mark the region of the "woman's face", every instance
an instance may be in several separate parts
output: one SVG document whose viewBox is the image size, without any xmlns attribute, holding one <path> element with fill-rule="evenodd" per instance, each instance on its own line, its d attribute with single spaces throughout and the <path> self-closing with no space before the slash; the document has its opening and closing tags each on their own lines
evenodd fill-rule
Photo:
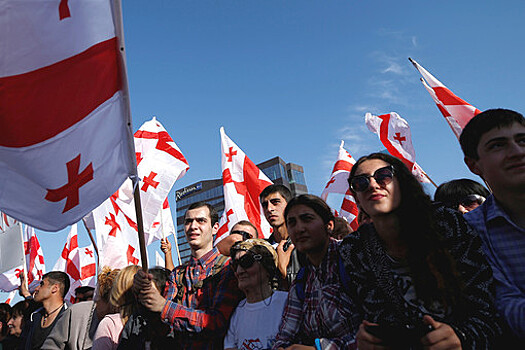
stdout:
<svg viewBox="0 0 525 350">
<path fill-rule="evenodd" d="M 259 261 L 254 261 L 256 260 L 242 257 L 253 253 L 242 251 L 240 251 L 235 254 L 234 259 L 235 275 L 238 280 L 238 287 L 245 293 L 248 291 L 260 291 L 262 287 L 269 285 L 269 278 L 268 274 Z M 244 265 L 246 262 L 254 262 L 249 266 Z"/>
<path fill-rule="evenodd" d="M 401 193 L 399 183 L 395 175 L 394 175 L 391 181 L 385 181 L 384 183 L 376 181 L 374 177 L 369 177 L 370 182 L 368 188 L 360 192 L 356 192 L 355 196 L 358 203 L 365 212 L 373 219 L 377 217 L 391 213 L 400 206 L 401 200 Z M 355 173 L 355 176 L 362 175 L 372 175 L 379 169 L 389 166 L 391 164 L 379 159 L 370 159 L 361 163 Z"/>
<path fill-rule="evenodd" d="M 8 324 L 9 330 L 9 334 L 14 336 L 16 337 L 20 337 L 22 330 L 22 326 L 23 316 L 21 315 L 13 315 L 7 324 Z"/>
<path fill-rule="evenodd" d="M 324 250 L 329 241 L 329 230 L 333 230 L 333 221 L 331 221 L 327 224 L 325 224 L 320 216 L 311 208 L 305 205 L 300 204 L 294 206 L 290 209 L 286 218 L 287 229 L 292 241 L 297 249 L 301 252 L 306 254 L 318 252 Z"/>
</svg>

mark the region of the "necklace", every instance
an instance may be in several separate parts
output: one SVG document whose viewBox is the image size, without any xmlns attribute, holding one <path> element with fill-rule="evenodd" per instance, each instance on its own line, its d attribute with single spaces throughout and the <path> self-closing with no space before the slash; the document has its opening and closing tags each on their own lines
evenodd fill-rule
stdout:
<svg viewBox="0 0 525 350">
<path fill-rule="evenodd" d="M 43 321 L 42 323 L 44 327 L 46 323 L 48 317 L 60 309 L 63 305 L 63 304 L 61 305 L 51 312 L 47 313 L 48 312 L 44 313 L 43 317 Z"/>
</svg>

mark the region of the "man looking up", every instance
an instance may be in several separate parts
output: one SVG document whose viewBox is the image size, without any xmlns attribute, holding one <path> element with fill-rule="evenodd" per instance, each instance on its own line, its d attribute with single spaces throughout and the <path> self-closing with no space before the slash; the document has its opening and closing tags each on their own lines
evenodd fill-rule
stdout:
<svg viewBox="0 0 525 350">
<path fill-rule="evenodd" d="M 259 196 L 265 217 L 273 230 L 272 234 L 267 241 L 276 249 L 278 257 L 278 267 L 283 279 L 279 281 L 279 290 L 288 290 L 292 282 L 295 278 L 301 266 L 300 259 L 304 258 L 299 256 L 294 246 L 291 242 L 285 223 L 284 212 L 287 204 L 292 197 L 290 190 L 282 185 L 274 184 L 266 187 Z"/>
<path fill-rule="evenodd" d="M 140 271 L 135 275 L 133 290 L 138 294 L 139 300 L 145 307 L 151 311 L 160 313 L 161 320 L 170 325 L 175 337 L 176 344 L 183 349 L 222 349 L 224 337 L 227 331 L 230 317 L 242 296 L 228 258 L 220 254 L 217 249 L 213 247 L 213 239 L 219 227 L 217 213 L 212 206 L 204 202 L 198 202 L 191 205 L 185 213 L 184 222 L 184 227 L 186 238 L 191 250 L 191 256 L 189 261 L 177 267 L 171 274 L 168 282 L 169 286 L 166 298 L 161 295 L 154 285 L 152 280 L 153 276 Z"/>
<path fill-rule="evenodd" d="M 52 271 L 43 275 L 42 280 L 36 289 L 33 298 L 35 303 L 41 302 L 43 306 L 31 314 L 30 321 L 24 329 L 21 338 L 21 348 L 26 349 L 41 349 L 43 343 L 55 325 L 57 320 L 62 314 L 67 307 L 63 300 L 69 290 L 70 284 L 69 276 L 65 273 L 60 271 Z"/>
<path fill-rule="evenodd" d="M 483 241 L 485 253 L 493 271 L 496 289 L 496 306 L 514 333 L 521 339 L 525 339 L 525 168 L 525 118 L 519 113 L 504 109 L 492 109 L 479 114 L 469 121 L 460 137 L 465 162 L 471 171 L 483 179 L 493 192 L 481 206 L 465 215 L 466 220 L 477 230 Z"/>
</svg>

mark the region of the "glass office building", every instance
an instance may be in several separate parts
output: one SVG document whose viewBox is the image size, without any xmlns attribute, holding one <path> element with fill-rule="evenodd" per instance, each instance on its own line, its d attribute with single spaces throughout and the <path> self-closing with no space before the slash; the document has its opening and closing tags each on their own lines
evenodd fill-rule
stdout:
<svg viewBox="0 0 525 350">
<path fill-rule="evenodd" d="M 189 258 L 190 254 L 190 249 L 185 237 L 183 225 L 183 216 L 189 206 L 193 203 L 200 201 L 205 201 L 212 205 L 218 212 L 220 217 L 224 210 L 223 184 L 221 179 L 215 179 L 211 180 L 203 180 L 175 191 L 177 214 L 177 237 L 180 255 L 183 262 Z M 308 193 L 303 167 L 293 163 L 287 163 L 279 157 L 276 157 L 256 165 L 276 184 L 282 184 L 288 187 L 292 191 L 293 195 L 303 194 Z"/>
</svg>

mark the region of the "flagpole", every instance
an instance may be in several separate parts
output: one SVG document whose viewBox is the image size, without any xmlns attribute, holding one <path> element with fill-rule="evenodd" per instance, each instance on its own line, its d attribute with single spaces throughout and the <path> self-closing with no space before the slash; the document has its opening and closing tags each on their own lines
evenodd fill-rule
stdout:
<svg viewBox="0 0 525 350">
<path fill-rule="evenodd" d="M 426 172 L 422 171 L 423 173 L 430 182 L 437 188 L 438 188 L 438 186 L 429 176 Z"/>
<path fill-rule="evenodd" d="M 29 272 L 27 266 L 26 256 L 25 252 L 24 241 L 23 233 L 22 224 L 21 222 L 18 222 L 18 224 L 20 228 L 20 232 L 22 245 L 23 259 L 23 263 L 24 283 L 27 291 L 29 292 L 28 276 Z M 28 246 L 29 244 L 29 236 L 28 238 Z"/>
<path fill-rule="evenodd" d="M 142 268 L 146 273 L 148 270 L 148 265 L 147 252 L 145 242 L 143 221 L 140 197 L 138 182 L 139 182 L 135 152 L 135 148 L 134 141 L 131 118 L 131 110 L 129 98 L 129 91 L 125 56 L 124 35 L 122 15 L 122 9 L 121 0 L 114 0 L 114 17 L 116 34 L 119 41 L 119 51 L 121 54 L 121 63 L 122 67 L 121 71 L 122 77 L 122 86 L 124 103 L 126 110 L 128 133 L 129 160 L 132 167 L 132 174 L 130 174 L 130 178 L 132 179 L 134 191 L 134 199 L 140 252 L 142 263 Z"/>
<path fill-rule="evenodd" d="M 87 224 L 84 218 L 83 217 L 82 221 L 86 230 L 87 230 L 89 237 L 93 245 L 95 251 L 97 255 L 97 268 L 99 265 L 99 255 L 98 248 L 93 237 L 92 233 Z"/>
</svg>

